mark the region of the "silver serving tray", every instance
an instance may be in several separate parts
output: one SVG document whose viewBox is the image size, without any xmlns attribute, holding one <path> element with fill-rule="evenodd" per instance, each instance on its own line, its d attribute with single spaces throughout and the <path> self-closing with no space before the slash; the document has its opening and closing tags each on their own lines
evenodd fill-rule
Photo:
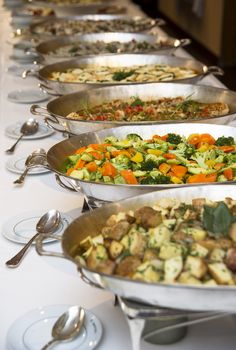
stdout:
<svg viewBox="0 0 236 350">
<path fill-rule="evenodd" d="M 38 23 L 32 24 L 29 27 L 29 33 L 35 37 L 37 37 L 39 41 L 49 40 L 56 37 L 54 35 L 47 33 L 40 33 L 37 31 L 45 25 L 45 24 L 52 23 L 52 24 L 56 22 L 57 24 L 66 20 L 84 21 L 89 20 L 100 21 L 98 20 L 111 21 L 117 19 L 137 20 L 143 17 L 138 16 L 129 16 L 120 14 L 118 15 L 98 14 L 100 15 L 89 14 L 91 15 L 79 15 L 67 16 L 65 15 L 62 17 L 54 19 L 52 18 L 46 20 L 42 20 L 42 21 Z M 151 29 L 155 27 L 163 25 L 165 23 L 164 20 L 160 19 L 151 19 L 150 17 L 150 23 L 145 30 L 141 31 L 144 32 L 148 31 Z M 79 31 L 78 34 L 81 34 Z M 138 31 L 133 31 L 136 32 Z"/>
<path fill-rule="evenodd" d="M 76 42 L 82 42 L 95 43 L 98 41 L 102 41 L 106 43 L 110 43 L 116 41 L 122 43 L 126 43 L 134 40 L 137 42 L 143 42 L 143 41 L 154 44 L 154 43 L 168 40 L 168 45 L 161 47 L 153 52 L 164 54 L 171 54 L 177 49 L 185 46 L 191 43 L 190 39 L 182 39 L 168 38 L 140 33 L 128 33 L 116 32 L 112 33 L 108 32 L 109 33 L 99 33 L 80 35 L 66 37 L 62 37 L 46 41 L 41 43 L 34 48 L 34 52 L 41 56 L 44 64 L 50 64 L 69 59 L 72 59 L 73 57 L 64 56 L 59 56 L 55 53 L 52 52 L 66 45 L 72 44 L 76 44 Z M 78 54 L 78 56 L 83 56 Z"/>
<path fill-rule="evenodd" d="M 107 87 L 89 90 L 66 95 L 55 99 L 49 102 L 45 108 L 38 105 L 31 106 L 31 114 L 43 116 L 47 125 L 57 131 L 62 132 L 66 132 L 77 135 L 86 132 L 90 132 L 123 125 L 134 125 L 180 123 L 193 122 L 203 123 L 226 124 L 235 118 L 236 108 L 236 92 L 225 89 L 208 86 L 172 83 L 155 83 L 146 85 L 140 84 L 128 86 L 119 86 Z M 93 106 L 97 105 L 117 99 L 126 100 L 133 96 L 137 96 L 144 100 L 157 99 L 165 97 L 176 97 L 181 96 L 187 98 L 190 96 L 194 100 L 205 103 L 210 103 L 219 102 L 226 103 L 229 107 L 230 111 L 228 115 L 196 120 L 156 121 L 132 122 L 106 121 L 108 122 L 74 120 L 66 117 L 69 113 L 77 111 L 86 105 Z"/>
<path fill-rule="evenodd" d="M 96 14 L 98 11 L 103 9 L 112 4 L 113 0 L 108 0 L 102 1 L 92 4 L 80 4 L 78 1 L 78 4 L 63 4 L 63 2 L 59 4 L 55 4 L 50 2 L 50 1 L 30 0 L 30 4 L 33 8 L 33 6 L 38 7 L 48 7 L 53 8 L 57 16 L 68 16 L 78 14 L 82 15 L 85 14 Z"/>
<path fill-rule="evenodd" d="M 92 65 L 98 66 L 120 67 L 118 68 L 127 67 L 131 67 L 134 65 L 143 65 L 164 64 L 177 67 L 178 66 L 193 69 L 197 72 L 196 76 L 189 78 L 172 80 L 172 82 L 189 83 L 196 83 L 209 74 L 222 75 L 223 71 L 219 67 L 213 66 L 208 67 L 197 60 L 166 55 L 146 54 L 122 54 L 118 55 L 107 55 L 89 56 L 47 65 L 37 71 L 39 72 L 34 71 L 33 74 L 37 76 L 48 88 L 49 93 L 51 89 L 58 94 L 62 95 L 97 87 L 111 86 L 112 85 L 129 86 L 140 84 L 135 82 L 125 83 L 120 82 L 102 83 L 77 83 L 53 81 L 50 77 L 54 71 L 63 72 L 69 69 L 74 69 L 80 67 L 84 67 Z M 29 74 L 32 74 L 32 71 L 26 71 L 23 76 L 25 77 Z M 142 84 L 150 84 L 150 82 L 145 82 Z"/>
<path fill-rule="evenodd" d="M 75 152 L 80 147 L 93 143 L 101 143 L 108 136 L 114 136 L 120 139 L 125 138 L 127 134 L 132 133 L 138 134 L 145 139 L 149 139 L 155 134 L 163 135 L 169 133 L 176 133 L 187 137 L 191 134 L 196 133 L 210 133 L 213 137 L 217 138 L 221 136 L 232 136 L 236 140 L 236 128 L 229 126 L 201 124 L 187 123 L 181 124 L 141 125 L 124 126 L 87 133 L 72 137 L 66 140 L 60 142 L 51 147 L 47 153 L 47 168 L 57 174 L 57 180 L 60 181 L 60 178 L 63 178 L 62 186 L 66 187 L 68 183 L 71 189 L 83 193 L 86 197 L 90 207 L 96 207 L 107 202 L 112 202 L 134 196 L 154 191 L 165 189 L 183 187 L 187 188 L 193 186 L 199 186 L 199 184 L 179 184 L 134 185 L 110 184 L 79 180 L 66 175 L 61 170 L 64 163 L 67 157 Z M 226 184 L 233 183 L 227 180 Z M 213 184 L 222 184 L 222 182 Z"/>
<path fill-rule="evenodd" d="M 88 283 L 92 285 L 109 291 L 122 297 L 140 302 L 162 307 L 186 310 L 199 311 L 223 311 L 236 312 L 236 286 L 193 286 L 180 284 L 152 283 L 147 283 L 117 276 L 100 273 L 82 266 L 79 263 L 75 258 L 75 251 L 80 241 L 89 235 L 94 236 L 99 234 L 108 217 L 121 211 L 133 210 L 146 205 L 150 206 L 162 198 L 175 198 L 181 201 L 190 202 L 194 198 L 205 198 L 216 201 L 222 200 L 226 197 L 236 198 L 235 185 L 219 185 L 217 186 L 211 185 L 188 188 L 172 189 L 159 192 L 150 193 L 107 205 L 95 210 L 82 215 L 73 221 L 65 230 L 61 240 L 62 254 L 45 251 L 42 246 L 42 240 L 48 237 L 47 235 L 43 238 L 37 240 L 36 247 L 37 251 L 41 255 L 57 256 L 66 258 L 76 264 L 82 278 Z"/>
</svg>

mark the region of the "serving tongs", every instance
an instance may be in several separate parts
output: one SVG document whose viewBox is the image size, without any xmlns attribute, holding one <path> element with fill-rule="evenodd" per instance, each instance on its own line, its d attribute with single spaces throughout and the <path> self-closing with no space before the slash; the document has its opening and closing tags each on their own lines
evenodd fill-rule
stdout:
<svg viewBox="0 0 236 350">
<path fill-rule="evenodd" d="M 46 157 L 46 152 L 44 149 L 40 148 L 31 153 L 26 159 L 25 164 L 25 169 L 18 179 L 17 179 L 12 183 L 16 184 L 21 185 L 24 183 L 25 178 L 29 171 L 31 169 L 42 166 L 46 168 L 47 168 Z"/>
</svg>

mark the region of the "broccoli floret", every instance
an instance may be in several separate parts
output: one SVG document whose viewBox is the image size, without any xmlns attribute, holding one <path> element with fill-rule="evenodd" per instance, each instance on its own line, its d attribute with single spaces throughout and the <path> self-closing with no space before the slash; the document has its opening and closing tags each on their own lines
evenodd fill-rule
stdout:
<svg viewBox="0 0 236 350">
<path fill-rule="evenodd" d="M 170 178 L 171 177 L 167 176 L 161 174 L 155 177 L 149 176 L 141 180 L 141 184 L 167 184 L 171 183 Z"/>
<path fill-rule="evenodd" d="M 225 163 L 232 164 L 236 163 L 236 155 L 235 153 L 233 154 L 227 154 L 227 156 L 224 156 L 223 161 Z"/>
<path fill-rule="evenodd" d="M 142 140 L 141 136 L 140 136 L 137 134 L 131 133 L 133 134 L 128 134 L 126 137 L 127 140 L 137 141 Z"/>
<path fill-rule="evenodd" d="M 154 168 L 158 168 L 160 164 L 166 161 L 166 159 L 164 157 L 160 156 L 159 157 L 155 155 L 151 154 L 147 154 L 149 155 L 146 155 L 145 160 L 142 164 L 141 166 L 141 170 L 148 171 L 150 171 L 154 169 Z"/>
<path fill-rule="evenodd" d="M 213 149 L 205 152 L 196 152 L 193 156 L 192 154 L 191 159 L 195 160 L 198 163 L 199 167 L 203 168 L 204 169 L 208 169 L 208 165 L 206 163 L 207 160 L 214 160 L 216 156 L 216 153 Z"/>
<path fill-rule="evenodd" d="M 167 137 L 166 141 L 172 144 L 176 144 L 177 145 L 182 142 L 182 140 L 181 136 L 173 133 L 168 133 L 168 137 Z"/>
<path fill-rule="evenodd" d="M 180 163 L 187 164 L 188 162 L 187 160 L 194 154 L 195 150 L 194 146 L 189 144 L 183 143 L 179 143 L 176 149 L 174 150 L 172 150 L 169 152 L 175 154 L 177 158 L 182 162 Z"/>
<path fill-rule="evenodd" d="M 106 137 L 104 140 L 104 143 L 108 143 L 115 144 L 113 143 L 118 142 L 118 139 L 117 138 L 113 136 L 108 136 L 110 137 Z"/>
<path fill-rule="evenodd" d="M 234 138 L 230 136 L 228 137 L 223 136 L 221 137 L 220 137 L 216 140 L 215 145 L 218 146 L 230 145 L 234 145 L 235 143 Z"/>
<path fill-rule="evenodd" d="M 109 161 L 119 170 L 126 169 L 130 169 L 131 165 L 130 159 L 126 156 L 121 154 L 114 158 Z"/>
<path fill-rule="evenodd" d="M 150 159 L 146 161 L 141 165 L 141 170 L 144 171 L 151 171 L 155 168 L 157 167 L 156 162 L 151 159 Z"/>
</svg>

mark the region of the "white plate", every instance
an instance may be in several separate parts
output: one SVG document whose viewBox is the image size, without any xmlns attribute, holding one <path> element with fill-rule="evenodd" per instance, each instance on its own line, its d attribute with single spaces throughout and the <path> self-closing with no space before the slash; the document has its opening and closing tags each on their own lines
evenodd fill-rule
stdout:
<svg viewBox="0 0 236 350">
<path fill-rule="evenodd" d="M 25 164 L 26 158 L 29 156 L 19 156 L 15 157 L 11 157 L 6 163 L 6 168 L 13 173 L 22 174 L 25 169 Z M 49 172 L 49 170 L 41 166 L 39 166 L 34 168 L 33 168 L 28 171 L 28 175 L 40 174 L 44 173 Z"/>
<path fill-rule="evenodd" d="M 7 335 L 7 345 L 9 350 L 40 350 L 51 338 L 51 330 L 57 318 L 67 310 L 71 306 L 67 305 L 49 305 L 51 306 L 40 307 L 27 313 L 15 321 L 10 328 Z M 91 350 L 95 348 L 101 339 L 102 333 L 102 326 L 100 321 L 90 310 L 84 310 L 86 311 L 84 324 L 78 336 L 74 340 L 67 342 L 56 343 L 53 348 L 56 350 Z"/>
<path fill-rule="evenodd" d="M 39 90 L 25 89 L 23 90 L 16 90 L 9 93 L 7 97 L 9 101 L 16 103 L 32 103 L 41 102 L 46 100 L 50 97 L 48 95 L 41 91 Z"/>
<path fill-rule="evenodd" d="M 30 140 L 42 138 L 47 137 L 53 134 L 54 132 L 53 130 L 49 128 L 43 123 L 40 123 L 39 121 L 39 128 L 36 134 L 31 135 L 27 135 L 23 136 L 23 140 Z M 20 131 L 23 122 L 16 122 L 16 123 L 9 125 L 5 130 L 5 135 L 11 138 L 17 139 L 21 134 Z"/>
<path fill-rule="evenodd" d="M 31 69 L 35 70 L 35 65 L 31 64 L 32 65 L 21 66 L 13 65 L 8 67 L 7 70 L 8 73 L 18 77 L 22 77 L 23 72 L 26 70 L 31 70 Z"/>
<path fill-rule="evenodd" d="M 1 231 L 3 236 L 9 240 L 18 243 L 23 244 L 27 243 L 30 238 L 36 233 L 36 225 L 39 220 L 46 212 L 46 210 L 36 210 L 34 211 L 26 212 L 22 213 L 10 218 L 3 223 Z M 68 214 L 61 213 L 62 220 L 61 221 L 58 228 L 54 233 L 57 236 L 62 234 L 66 228 L 73 220 Z M 52 238 L 47 239 L 43 242 L 51 242 L 56 240 Z"/>
</svg>

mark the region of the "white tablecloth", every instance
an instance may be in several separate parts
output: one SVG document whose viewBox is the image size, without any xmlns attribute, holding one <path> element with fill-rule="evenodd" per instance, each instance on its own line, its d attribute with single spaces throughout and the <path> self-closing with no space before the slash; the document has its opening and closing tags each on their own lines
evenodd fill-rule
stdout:
<svg viewBox="0 0 236 350">
<path fill-rule="evenodd" d="M 74 265 L 62 259 L 39 257 L 33 248 L 31 249 L 20 266 L 15 269 L 10 269 L 5 266 L 5 262 L 17 252 L 21 246 L 6 239 L 0 233 L 0 350 L 7 349 L 6 342 L 6 334 L 13 321 L 24 313 L 39 306 L 57 304 L 78 304 L 93 310 L 103 323 L 104 336 L 98 348 L 104 350 L 130 350 L 130 343 L 127 325 L 125 320 L 119 309 L 113 307 L 113 297 L 110 293 L 93 288 L 85 284 L 79 277 Z M 38 209 L 48 210 L 54 208 L 69 214 L 74 218 L 80 214 L 83 198 L 79 193 L 71 193 L 59 187 L 53 174 L 36 175 L 27 177 L 23 187 L 12 185 L 18 175 L 9 172 L 5 167 L 6 162 L 11 156 L 3 152 L 15 141 L 5 136 L 4 131 L 7 126 L 18 121 L 23 121 L 30 117 L 29 105 L 11 103 L 7 99 L 8 93 L 16 89 L 37 88 L 37 81 L 33 78 L 23 79 L 7 74 L 7 67 L 16 63 L 9 59 L 13 49 L 7 42 L 11 30 L 9 25 L 10 13 L 1 7 L 0 12 L 0 32 L 1 56 L 0 64 L 1 74 L 0 127 L 0 228 L 6 220 L 17 214 Z M 192 327 L 187 338 L 180 343 L 167 347 L 159 347 L 159 349 L 171 349 L 175 350 L 182 349 L 194 350 L 203 347 L 209 350 L 233 350 L 236 339 L 234 330 L 235 324 L 232 317 L 210 323 Z M 42 139 L 28 141 L 22 140 L 18 145 L 14 155 L 26 155 L 40 146 L 47 150 L 63 138 L 56 133 L 50 137 Z M 215 77 L 207 77 L 204 83 L 222 86 Z M 139 14 L 139 9 L 133 5 L 129 5 L 130 13 Z M 142 350 L 155 349 L 155 346 L 142 343 Z M 183 50 L 178 50 L 179 55 L 187 55 Z M 59 244 L 53 244 L 52 249 L 59 249 Z"/>
</svg>

